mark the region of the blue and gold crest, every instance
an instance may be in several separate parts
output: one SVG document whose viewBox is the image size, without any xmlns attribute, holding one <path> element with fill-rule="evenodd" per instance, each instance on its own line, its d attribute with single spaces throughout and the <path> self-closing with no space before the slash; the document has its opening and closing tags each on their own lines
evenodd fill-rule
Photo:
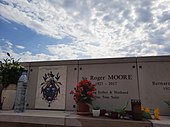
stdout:
<svg viewBox="0 0 170 127">
<path fill-rule="evenodd" d="M 60 94 L 60 87 L 62 84 L 63 83 L 59 82 L 60 77 L 59 72 L 55 75 L 51 72 L 53 71 L 48 72 L 50 73 L 45 73 L 43 77 L 42 77 L 44 81 L 45 82 L 41 83 L 41 94 L 43 95 L 42 99 L 46 101 L 48 103 L 48 107 L 50 107 L 52 102 L 54 102 L 57 98 L 58 94 Z"/>
</svg>

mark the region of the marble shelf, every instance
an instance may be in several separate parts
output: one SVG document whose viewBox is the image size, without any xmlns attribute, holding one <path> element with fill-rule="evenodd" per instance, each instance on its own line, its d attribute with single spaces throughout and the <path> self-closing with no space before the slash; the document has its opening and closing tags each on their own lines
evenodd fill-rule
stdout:
<svg viewBox="0 0 170 127">
<path fill-rule="evenodd" d="M 69 127 L 152 127 L 153 124 L 153 127 L 170 127 L 170 117 L 161 116 L 161 120 L 140 121 L 127 120 L 117 119 L 112 119 L 104 117 L 94 117 L 87 115 L 89 116 L 82 116 L 78 115 L 74 112 L 64 111 L 58 111 L 38 110 L 26 110 L 26 112 L 22 113 L 14 113 L 14 111 L 13 110 L 9 111 L 0 111 L 0 127 L 60 127 L 64 126 Z"/>
</svg>

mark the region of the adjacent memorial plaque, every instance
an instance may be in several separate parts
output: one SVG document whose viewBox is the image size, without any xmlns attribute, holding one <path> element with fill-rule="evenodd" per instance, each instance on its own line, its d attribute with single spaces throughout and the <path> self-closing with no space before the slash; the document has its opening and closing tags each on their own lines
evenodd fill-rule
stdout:
<svg viewBox="0 0 170 127">
<path fill-rule="evenodd" d="M 153 60 L 152 62 L 148 62 L 149 58 L 148 57 L 145 61 L 144 57 L 141 61 L 140 58 L 138 63 L 139 69 L 139 82 L 140 94 L 142 105 L 151 109 L 151 111 L 153 111 L 152 109 L 159 108 L 160 110 L 161 115 L 169 115 L 170 113 L 170 109 L 166 103 L 164 102 L 166 101 L 170 101 L 170 61 L 168 62 L 163 61 L 161 62 L 160 63 L 161 59 L 160 57 L 159 61 Z"/>
<path fill-rule="evenodd" d="M 65 109 L 65 104 L 66 86 L 66 81 L 67 67 L 65 66 L 45 66 L 43 67 L 39 67 L 38 77 L 37 86 L 37 91 L 36 95 L 35 108 L 40 109 Z"/>
<path fill-rule="evenodd" d="M 136 63 L 122 63 L 118 62 L 120 63 L 106 64 L 88 64 L 80 65 L 81 70 L 79 72 L 79 79 L 80 81 L 82 77 L 86 77 L 89 80 L 96 84 L 97 91 L 94 94 L 96 98 L 96 99 L 93 104 L 93 105 L 97 105 L 108 110 L 113 110 L 117 108 L 120 108 L 126 104 L 128 100 L 130 103 L 130 99 L 139 99 L 139 94 L 137 80 Z M 127 108 L 130 108 L 130 104 L 129 102 L 129 107 Z"/>
</svg>

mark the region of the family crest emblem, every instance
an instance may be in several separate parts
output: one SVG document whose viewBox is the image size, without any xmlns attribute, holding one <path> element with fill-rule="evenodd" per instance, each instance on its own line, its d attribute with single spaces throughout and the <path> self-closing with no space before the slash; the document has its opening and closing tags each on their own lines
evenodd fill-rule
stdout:
<svg viewBox="0 0 170 127">
<path fill-rule="evenodd" d="M 41 84 L 41 94 L 43 95 L 42 99 L 44 100 L 48 103 L 48 107 L 50 107 L 52 102 L 55 102 L 53 101 L 57 100 L 58 93 L 59 95 L 60 93 L 60 87 L 62 84 L 63 83 L 59 82 L 60 77 L 59 72 L 55 75 L 51 72 L 53 71 L 48 72 L 50 73 L 45 73 L 43 77 L 41 78 L 43 78 L 43 82 Z"/>
</svg>

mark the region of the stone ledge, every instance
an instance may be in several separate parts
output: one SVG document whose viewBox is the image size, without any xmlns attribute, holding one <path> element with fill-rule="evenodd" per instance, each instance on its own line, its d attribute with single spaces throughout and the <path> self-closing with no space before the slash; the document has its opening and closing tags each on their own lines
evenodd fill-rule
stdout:
<svg viewBox="0 0 170 127">
<path fill-rule="evenodd" d="M 151 127 L 151 122 L 147 121 L 137 121 L 129 120 L 113 119 L 108 118 L 102 117 L 104 118 L 100 117 L 97 118 L 93 117 L 85 116 L 81 116 L 73 114 L 67 117 L 66 118 L 66 123 L 67 127 L 68 125 L 76 127 Z"/>
<path fill-rule="evenodd" d="M 11 123 L 26 124 L 30 124 L 30 127 L 34 124 L 46 126 L 66 126 L 71 127 L 69 126 L 84 127 L 92 127 L 90 126 L 96 127 L 94 126 L 101 127 L 151 127 L 151 122 L 149 121 L 135 121 L 129 120 L 111 119 L 102 117 L 96 118 L 95 118 L 91 116 L 84 116 L 76 115 L 76 114 L 72 112 L 62 111 L 56 111 L 38 110 L 27 110 L 26 112 L 22 113 L 14 113 L 14 111 L 0 111 L 0 123 L 6 124 Z M 12 126 L 10 125 L 10 127 L 14 127 Z"/>
<path fill-rule="evenodd" d="M 0 121 L 3 122 L 12 122 L 23 123 L 38 124 L 55 125 L 64 125 L 65 121 L 65 119 L 66 113 L 62 112 L 50 111 L 34 110 L 27 110 L 26 112 L 22 113 L 14 113 L 14 111 L 0 111 Z"/>
<path fill-rule="evenodd" d="M 161 115 L 160 120 L 150 120 L 152 123 L 153 127 L 170 127 L 170 116 L 162 116 Z"/>
</svg>

